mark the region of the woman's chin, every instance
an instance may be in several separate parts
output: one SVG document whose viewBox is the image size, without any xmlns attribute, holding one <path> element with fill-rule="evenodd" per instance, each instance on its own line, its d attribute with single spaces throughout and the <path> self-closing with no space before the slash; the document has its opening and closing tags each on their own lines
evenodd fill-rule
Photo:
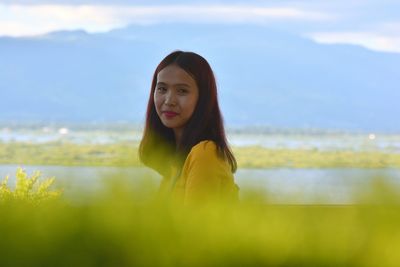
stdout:
<svg viewBox="0 0 400 267">
<path fill-rule="evenodd" d="M 163 125 L 168 128 L 171 128 L 172 129 L 177 127 L 178 125 L 175 123 L 169 122 L 171 121 L 165 122 L 163 120 Z"/>
</svg>

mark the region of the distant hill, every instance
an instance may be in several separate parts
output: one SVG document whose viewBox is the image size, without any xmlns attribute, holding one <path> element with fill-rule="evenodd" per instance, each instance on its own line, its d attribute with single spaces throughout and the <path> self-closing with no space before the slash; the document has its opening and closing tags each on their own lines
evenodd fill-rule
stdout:
<svg viewBox="0 0 400 267">
<path fill-rule="evenodd" d="M 272 30 L 262 26 L 190 24 L 165 24 L 146 26 L 131 26 L 100 34 L 89 34 L 83 31 L 54 32 L 47 35 L 30 38 L 0 38 L 0 121 L 32 121 L 101 122 L 130 121 L 134 123 L 143 123 L 152 75 L 157 64 L 167 53 L 177 49 L 195 51 L 207 58 L 215 71 L 219 87 L 219 95 L 226 123 L 230 125 L 261 125 L 290 128 L 309 128 L 399 132 L 400 96 L 400 54 L 375 52 L 357 46 L 345 45 L 322 45 L 301 37 Z"/>
</svg>

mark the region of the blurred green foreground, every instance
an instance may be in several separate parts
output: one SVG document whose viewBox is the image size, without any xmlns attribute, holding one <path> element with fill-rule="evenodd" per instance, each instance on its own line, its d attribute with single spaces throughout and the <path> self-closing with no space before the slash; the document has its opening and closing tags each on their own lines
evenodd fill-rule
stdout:
<svg viewBox="0 0 400 267">
<path fill-rule="evenodd" d="M 241 202 L 237 205 L 214 203 L 185 207 L 155 198 L 155 185 L 144 184 L 132 186 L 119 182 L 118 177 L 100 192 L 83 201 L 69 201 L 51 187 L 52 180 L 37 180 L 39 173 L 29 177 L 22 170 L 18 170 L 15 188 L 3 181 L 0 188 L 0 266 L 326 266 L 400 266 L 400 194 L 392 186 L 378 182 L 355 194 L 355 205 L 332 206 L 300 205 L 274 205 L 268 202 L 268 196 L 261 192 L 248 190 L 242 193 Z"/>
</svg>

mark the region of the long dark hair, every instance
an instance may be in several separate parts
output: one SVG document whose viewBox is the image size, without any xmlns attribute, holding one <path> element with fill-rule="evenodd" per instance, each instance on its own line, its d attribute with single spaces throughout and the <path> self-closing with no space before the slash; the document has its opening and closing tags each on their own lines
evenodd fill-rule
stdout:
<svg viewBox="0 0 400 267">
<path fill-rule="evenodd" d="M 147 107 L 145 127 L 139 150 L 139 157 L 142 162 L 149 167 L 154 169 L 162 175 L 169 175 L 170 165 L 173 161 L 181 168 L 191 148 L 201 141 L 206 140 L 210 140 L 214 141 L 217 147 L 218 156 L 228 161 L 231 167 L 231 171 L 234 173 L 238 167 L 234 156 L 227 143 L 222 117 L 219 106 L 217 96 L 217 88 L 214 74 L 208 62 L 201 56 L 193 52 L 175 51 L 165 57 L 158 65 L 154 73 Z M 199 97 L 194 112 L 184 128 L 180 143 L 176 144 L 174 133 L 172 129 L 164 126 L 156 112 L 153 95 L 156 87 L 158 73 L 163 69 L 171 64 L 175 64 L 187 72 L 195 81 L 199 89 Z"/>
</svg>

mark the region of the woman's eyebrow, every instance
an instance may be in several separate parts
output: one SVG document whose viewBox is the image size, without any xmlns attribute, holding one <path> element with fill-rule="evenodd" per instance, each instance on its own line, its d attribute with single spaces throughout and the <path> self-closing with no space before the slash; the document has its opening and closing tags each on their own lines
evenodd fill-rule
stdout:
<svg viewBox="0 0 400 267">
<path fill-rule="evenodd" d="M 179 86 L 190 87 L 190 85 L 186 83 L 176 83 L 178 84 L 173 84 L 173 86 Z M 158 82 L 157 85 L 165 85 L 163 86 L 168 85 L 167 83 L 163 82 Z"/>
<path fill-rule="evenodd" d="M 174 84 L 174 86 L 181 86 L 190 87 L 190 85 L 185 83 L 177 83 L 179 84 Z"/>
</svg>

